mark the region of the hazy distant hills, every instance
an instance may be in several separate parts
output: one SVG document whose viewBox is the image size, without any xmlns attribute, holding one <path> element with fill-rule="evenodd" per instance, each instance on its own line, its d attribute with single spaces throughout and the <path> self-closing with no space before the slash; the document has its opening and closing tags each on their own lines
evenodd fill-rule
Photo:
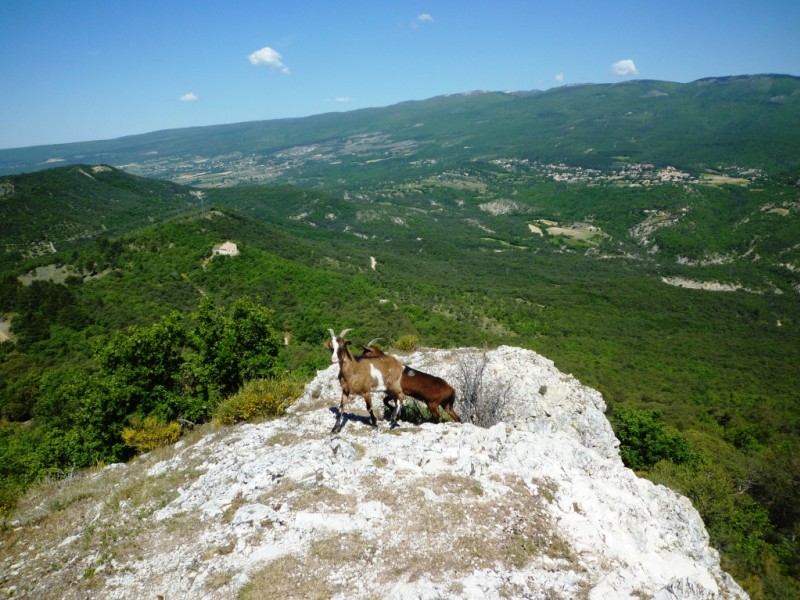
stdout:
<svg viewBox="0 0 800 600">
<path fill-rule="evenodd" d="M 657 81 L 634 81 L 617 84 L 563 86 L 543 92 L 475 92 L 401 103 L 392 106 L 296 118 L 168 130 L 102 141 L 0 150 L 0 174 L 21 173 L 69 163 L 110 164 L 134 173 L 198 185 L 216 186 L 253 182 L 287 182 L 305 185 L 329 185 L 343 178 L 350 181 L 407 177 L 409 168 L 421 174 L 471 161 L 511 158 L 604 169 L 620 163 L 654 163 L 696 172 L 723 167 L 744 166 L 777 175 L 800 167 L 800 78 L 778 74 L 703 79 L 685 84 Z"/>
</svg>

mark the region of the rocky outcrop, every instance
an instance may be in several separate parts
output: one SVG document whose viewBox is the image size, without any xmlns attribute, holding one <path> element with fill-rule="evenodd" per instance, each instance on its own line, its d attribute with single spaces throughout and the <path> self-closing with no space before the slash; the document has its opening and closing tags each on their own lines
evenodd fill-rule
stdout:
<svg viewBox="0 0 800 600">
<path fill-rule="evenodd" d="M 487 429 L 464 423 L 406 425 L 391 431 L 385 420 L 370 428 L 360 398 L 348 409 L 352 417 L 338 437 L 329 435 L 339 394 L 336 365 L 318 373 L 286 417 L 275 421 L 227 428 L 178 445 L 169 456 L 149 456 L 92 476 L 104 480 L 105 500 L 81 505 L 96 529 L 120 527 L 120 521 L 139 523 L 107 557 L 78 531 L 66 532 L 48 556 L 53 565 L 61 552 L 82 572 L 92 568 L 92 596 L 108 598 L 231 598 L 243 593 L 244 598 L 617 598 L 747 598 L 745 594 L 721 568 L 700 518 L 686 497 L 637 477 L 621 462 L 600 394 L 557 370 L 552 362 L 526 349 L 503 347 L 486 353 L 486 374 L 492 386 L 503 386 L 508 400 L 504 422 Z M 426 350 L 402 358 L 409 365 L 455 382 L 459 359 L 483 355 L 480 350 Z M 66 566 L 37 574 L 20 563 L 2 585 L 14 585 L 18 597 L 48 597 L 54 582 L 65 577 Z M 112 511 L 106 506 L 135 479 L 141 488 L 157 483 L 162 492 L 141 498 L 129 491 Z M 20 541 L 27 530 L 43 522 L 16 523 Z M 59 597 L 87 597 L 80 585 L 74 595 L 64 591 Z M 45 552 L 20 543 L 33 558 Z"/>
</svg>

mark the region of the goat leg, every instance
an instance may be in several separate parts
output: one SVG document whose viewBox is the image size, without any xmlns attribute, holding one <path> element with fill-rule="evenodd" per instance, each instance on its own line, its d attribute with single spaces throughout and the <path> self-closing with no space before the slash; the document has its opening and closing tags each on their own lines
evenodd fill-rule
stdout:
<svg viewBox="0 0 800 600">
<path fill-rule="evenodd" d="M 450 416 L 455 422 L 461 422 L 461 419 L 454 409 L 454 405 L 456 398 L 454 392 L 444 400 L 441 405 L 442 407 Z"/>
<path fill-rule="evenodd" d="M 460 416 L 456 413 L 451 404 L 444 406 L 445 410 L 455 422 L 461 422 L 461 420 Z"/>
<path fill-rule="evenodd" d="M 346 404 L 348 398 L 347 394 L 343 392 L 340 401 L 339 409 L 334 427 L 332 428 L 331 433 L 339 433 L 344 425 L 344 408 Z"/>
<path fill-rule="evenodd" d="M 373 411 L 371 399 L 371 395 L 368 391 L 363 395 L 370 417 L 370 422 L 373 427 L 377 426 L 377 420 Z"/>
<path fill-rule="evenodd" d="M 383 401 L 384 407 L 389 410 L 394 411 L 395 407 L 397 406 L 398 402 L 397 398 L 389 391 L 384 393 Z"/>
<path fill-rule="evenodd" d="M 398 421 L 401 408 L 403 401 L 403 396 L 399 396 L 394 399 L 395 401 L 395 407 L 391 419 L 390 424 L 392 428 L 396 426 Z"/>
</svg>

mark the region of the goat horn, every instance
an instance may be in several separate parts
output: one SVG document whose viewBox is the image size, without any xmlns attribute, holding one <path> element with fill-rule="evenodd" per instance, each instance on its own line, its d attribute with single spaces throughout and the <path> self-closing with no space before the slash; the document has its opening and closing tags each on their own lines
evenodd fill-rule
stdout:
<svg viewBox="0 0 800 600">
<path fill-rule="evenodd" d="M 353 330 L 352 328 L 347 328 L 342 331 L 339 336 L 340 338 L 344 338 L 347 333 Z"/>
<path fill-rule="evenodd" d="M 369 347 L 374 345 L 378 341 L 383 339 L 381 336 L 370 341 L 366 346 Z"/>
<path fill-rule="evenodd" d="M 336 337 L 334 332 L 335 331 L 330 328 L 328 328 L 329 333 L 330 333 L 332 341 Z"/>
</svg>

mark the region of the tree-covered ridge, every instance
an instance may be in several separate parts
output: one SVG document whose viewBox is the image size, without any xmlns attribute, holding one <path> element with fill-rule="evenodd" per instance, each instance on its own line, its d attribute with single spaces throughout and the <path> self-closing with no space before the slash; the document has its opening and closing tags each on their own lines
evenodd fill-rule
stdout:
<svg viewBox="0 0 800 600">
<path fill-rule="evenodd" d="M 561 165 L 556 169 L 523 161 L 475 163 L 434 176 L 418 177 L 403 184 L 392 181 L 337 193 L 254 186 L 208 190 L 205 197 L 216 204 L 226 205 L 261 221 L 281 221 L 296 234 L 320 238 L 333 235 L 370 239 L 370 255 L 397 268 L 435 256 L 459 255 L 464 248 L 497 253 L 507 269 L 520 259 L 519 252 L 539 253 L 548 246 L 584 253 L 590 262 L 618 258 L 668 281 L 711 280 L 759 293 L 794 292 L 797 284 L 794 272 L 800 259 L 800 206 L 794 185 L 754 172 L 747 178 L 721 174 L 687 181 L 678 171 L 631 164 L 623 171 L 588 170 Z"/>
<path fill-rule="evenodd" d="M 411 179 L 403 184 L 387 180 L 375 187 L 365 184 L 346 191 L 301 191 L 293 187 L 257 186 L 201 190 L 135 177 L 112 168 L 83 166 L 59 168 L 33 175 L 2 178 L 0 185 L 6 192 L 0 206 L 6 233 L 0 267 L 10 273 L 54 262 L 53 252 L 77 248 L 100 236 L 107 239 L 168 218 L 192 207 L 227 206 L 263 222 L 282 223 L 269 237 L 292 235 L 333 240 L 338 236 L 371 238 L 374 252 L 388 251 L 390 256 L 375 259 L 391 261 L 399 250 L 412 255 L 452 251 L 441 243 L 443 230 L 459 239 L 450 248 L 466 246 L 492 251 L 514 249 L 538 252 L 544 242 L 567 249 L 597 252 L 601 256 L 624 256 L 658 264 L 663 278 L 671 281 L 711 279 L 757 292 L 792 289 L 799 252 L 800 208 L 794 184 L 739 167 L 740 177 L 721 173 L 698 178 L 673 169 L 633 164 L 605 171 L 518 161 L 490 161 Z M 103 258 L 69 262 L 83 274 L 102 271 Z M 369 250 L 357 259 L 360 265 L 369 264 Z M 108 242 L 101 252 L 108 254 L 119 250 Z"/>
<path fill-rule="evenodd" d="M 200 205 L 200 199 L 188 188 L 162 181 L 137 177 L 103 165 L 78 165 L 47 170 L 33 174 L 14 175 L 2 178 L 0 185 L 0 236 L 3 242 L 0 251 L 0 271 L 13 266 L 14 262 L 73 248 L 101 236 L 115 236 L 180 213 L 191 207 Z"/>
</svg>

